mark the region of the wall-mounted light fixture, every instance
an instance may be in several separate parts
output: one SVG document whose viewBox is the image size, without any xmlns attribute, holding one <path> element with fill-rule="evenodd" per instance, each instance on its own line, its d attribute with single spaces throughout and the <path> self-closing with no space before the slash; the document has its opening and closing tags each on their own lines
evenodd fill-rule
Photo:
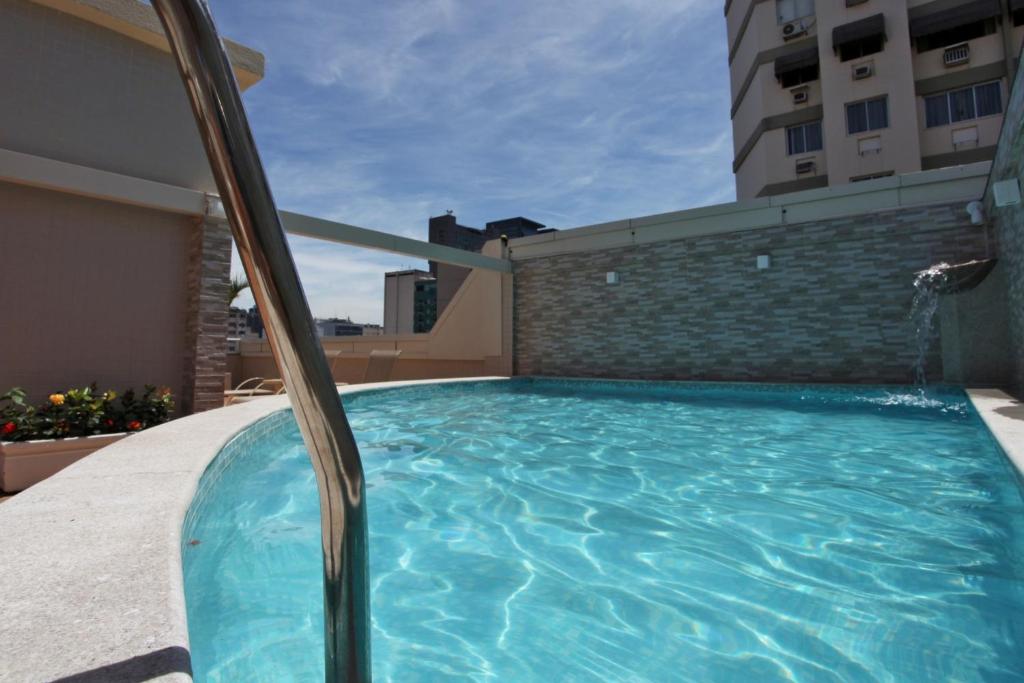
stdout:
<svg viewBox="0 0 1024 683">
<path fill-rule="evenodd" d="M 763 270 L 771 268 L 771 259 L 770 255 L 758 255 L 756 260 L 758 270 Z"/>
<path fill-rule="evenodd" d="M 620 282 L 620 276 L 618 272 L 612 271 L 606 272 L 606 283 L 609 285 L 618 285 Z"/>
<path fill-rule="evenodd" d="M 984 207 L 981 201 L 973 201 L 967 204 L 966 210 L 973 226 L 984 225 L 985 219 Z"/>
<path fill-rule="evenodd" d="M 1019 204 L 1021 201 L 1021 192 L 1019 180 L 1015 178 L 1004 180 L 993 183 L 993 194 L 996 207 L 1004 207 Z"/>
</svg>

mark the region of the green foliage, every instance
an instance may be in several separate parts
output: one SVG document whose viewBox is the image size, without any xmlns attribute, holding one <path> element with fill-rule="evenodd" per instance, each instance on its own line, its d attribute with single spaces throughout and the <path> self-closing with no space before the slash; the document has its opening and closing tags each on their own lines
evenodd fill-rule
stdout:
<svg viewBox="0 0 1024 683">
<path fill-rule="evenodd" d="M 233 275 L 229 284 L 228 299 L 229 307 L 241 293 L 250 287 L 250 286 L 245 276 Z"/>
<path fill-rule="evenodd" d="M 119 395 L 112 391 L 98 392 L 95 383 L 87 387 L 50 395 L 47 401 L 37 406 L 29 404 L 23 389 L 15 388 L 0 396 L 0 441 L 24 441 L 38 439 L 65 438 L 139 431 L 168 421 L 174 409 L 173 397 L 169 389 L 147 385 L 141 397 L 132 388 Z"/>
</svg>

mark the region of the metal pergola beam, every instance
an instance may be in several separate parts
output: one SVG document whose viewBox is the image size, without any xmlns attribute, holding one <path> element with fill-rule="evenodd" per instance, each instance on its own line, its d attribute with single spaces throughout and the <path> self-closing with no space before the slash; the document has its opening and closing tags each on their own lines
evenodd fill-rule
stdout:
<svg viewBox="0 0 1024 683">
<path fill-rule="evenodd" d="M 286 231 L 291 234 L 344 244 L 406 255 L 469 268 L 478 268 L 502 272 L 512 272 L 511 261 L 471 252 L 342 223 L 281 210 L 280 215 Z"/>
</svg>

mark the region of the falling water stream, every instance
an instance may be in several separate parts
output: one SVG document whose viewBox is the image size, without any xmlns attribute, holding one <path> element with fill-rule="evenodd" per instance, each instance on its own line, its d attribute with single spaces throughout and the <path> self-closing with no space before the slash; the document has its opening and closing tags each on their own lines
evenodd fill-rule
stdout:
<svg viewBox="0 0 1024 683">
<path fill-rule="evenodd" d="M 910 317 L 915 329 L 917 354 L 914 369 L 915 384 L 922 390 L 926 384 L 926 367 L 927 357 L 933 340 L 936 335 L 935 318 L 939 303 L 939 294 L 951 266 L 944 262 L 932 266 L 916 275 L 914 282 L 915 292 Z"/>
</svg>

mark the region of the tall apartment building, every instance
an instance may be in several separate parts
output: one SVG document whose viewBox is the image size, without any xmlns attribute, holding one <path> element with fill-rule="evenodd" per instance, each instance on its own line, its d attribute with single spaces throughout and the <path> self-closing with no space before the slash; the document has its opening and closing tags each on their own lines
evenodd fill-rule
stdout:
<svg viewBox="0 0 1024 683">
<path fill-rule="evenodd" d="M 1024 37 L 1024 0 L 725 0 L 729 50 L 737 199 L 746 199 L 992 159 L 1008 94 L 1008 74 L 1014 74 Z"/>
</svg>

